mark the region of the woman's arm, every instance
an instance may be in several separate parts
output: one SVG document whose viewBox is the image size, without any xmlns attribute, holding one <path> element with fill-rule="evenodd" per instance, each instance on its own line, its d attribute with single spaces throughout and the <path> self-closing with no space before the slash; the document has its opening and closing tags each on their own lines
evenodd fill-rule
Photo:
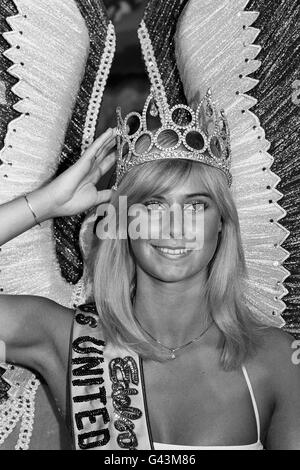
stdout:
<svg viewBox="0 0 300 470">
<path fill-rule="evenodd" d="M 111 191 L 107 190 L 98 192 L 96 186 L 100 178 L 104 174 L 111 168 L 115 161 L 115 154 L 112 150 L 115 144 L 116 131 L 110 128 L 95 141 L 75 164 L 47 185 L 27 195 L 28 204 L 25 197 L 21 197 L 0 206 L 0 246 L 34 226 L 37 222 L 41 223 L 46 220 L 51 218 L 63 216 L 69 216 L 81 213 L 95 206 L 108 201 L 111 195 Z"/>
<path fill-rule="evenodd" d="M 271 353 L 268 361 L 271 368 L 271 378 L 269 386 L 274 387 L 276 399 L 275 407 L 267 435 L 266 444 L 268 450 L 300 450 L 300 355 L 295 348 L 300 345 L 292 336 L 279 330 L 272 333 L 272 338 L 269 338 L 270 345 L 269 350 Z"/>
<path fill-rule="evenodd" d="M 24 197 L 0 206 L 0 246 L 30 228 L 36 223 L 35 216 L 40 223 L 51 217 L 68 216 L 80 213 L 100 204 L 109 201 L 112 191 L 98 191 L 96 186 L 101 176 L 111 168 L 115 161 L 115 154 L 114 150 L 116 133 L 114 129 L 110 129 L 95 141 L 75 164 L 47 185 L 27 195 L 29 206 Z M 68 334 L 73 316 L 73 311 L 58 305 L 50 300 L 33 296 L 12 296 L 0 295 L 0 354 L 6 357 L 0 357 L 0 361 L 13 362 L 36 369 L 40 372 L 47 367 L 47 361 L 61 355 L 64 362 L 69 342 Z"/>
<path fill-rule="evenodd" d="M 1 361 L 26 366 L 34 369 L 42 373 L 45 369 L 49 369 L 49 361 L 52 364 L 67 357 L 68 353 L 68 340 L 71 330 L 73 315 L 73 310 L 63 307 L 48 299 L 35 296 L 14 296 L 0 295 L 0 339 L 2 347 L 1 351 L 4 357 L 1 357 Z"/>
</svg>

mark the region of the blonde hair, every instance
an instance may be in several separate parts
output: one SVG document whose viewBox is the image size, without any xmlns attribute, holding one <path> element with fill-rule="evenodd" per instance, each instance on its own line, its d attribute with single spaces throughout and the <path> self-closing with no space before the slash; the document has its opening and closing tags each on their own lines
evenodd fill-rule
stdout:
<svg viewBox="0 0 300 470">
<path fill-rule="evenodd" d="M 169 160 L 148 162 L 132 168 L 122 181 L 118 189 L 113 195 L 111 202 L 114 206 L 118 217 L 118 196 L 127 195 L 128 207 L 156 194 L 166 193 L 186 179 L 191 172 L 197 176 L 218 207 L 222 220 L 222 227 L 216 251 L 207 268 L 208 275 L 205 290 L 206 303 L 216 325 L 222 333 L 223 341 L 220 357 L 221 364 L 225 370 L 237 368 L 255 351 L 261 328 L 248 307 L 243 296 L 247 276 L 246 267 L 239 226 L 238 214 L 225 176 L 220 170 L 201 163 L 188 160 Z M 150 343 L 138 326 L 134 318 L 133 305 L 136 271 L 128 239 L 102 240 L 99 244 L 94 273 L 94 290 L 96 306 L 103 324 L 106 339 L 116 344 L 131 348 L 143 357 L 163 361 L 166 357 L 157 345 Z"/>
</svg>

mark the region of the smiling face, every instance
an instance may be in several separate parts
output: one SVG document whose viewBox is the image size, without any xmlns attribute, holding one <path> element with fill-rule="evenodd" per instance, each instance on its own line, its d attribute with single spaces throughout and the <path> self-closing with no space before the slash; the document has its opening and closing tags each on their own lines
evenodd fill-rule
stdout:
<svg viewBox="0 0 300 470">
<path fill-rule="evenodd" d="M 142 270 L 150 276 L 165 282 L 178 282 L 196 276 L 206 270 L 208 263 L 213 257 L 217 248 L 219 232 L 221 231 L 222 225 L 220 213 L 216 204 L 206 190 L 203 184 L 195 174 L 191 173 L 177 188 L 159 195 L 154 195 L 140 202 L 145 206 L 144 222 L 150 224 L 152 238 L 144 239 L 131 239 L 130 243 L 137 267 Z M 157 214 L 165 212 L 172 206 L 182 210 L 173 213 L 167 226 L 163 223 L 158 226 L 157 221 Z M 191 240 L 195 238 L 195 218 L 203 224 L 200 228 L 203 235 L 196 239 L 196 243 L 191 245 Z"/>
</svg>

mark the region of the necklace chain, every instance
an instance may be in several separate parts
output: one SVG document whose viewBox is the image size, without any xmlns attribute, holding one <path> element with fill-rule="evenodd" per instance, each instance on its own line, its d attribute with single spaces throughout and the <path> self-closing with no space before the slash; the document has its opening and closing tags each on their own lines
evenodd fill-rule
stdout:
<svg viewBox="0 0 300 470">
<path fill-rule="evenodd" d="M 175 348 L 171 348 L 163 344 L 152 335 L 144 328 L 136 317 L 135 318 L 135 319 L 142 330 L 154 341 L 161 346 L 169 351 L 172 359 L 175 359 L 176 357 L 175 353 L 200 340 L 205 333 L 209 330 L 213 323 L 213 321 L 206 327 L 204 331 L 202 331 L 200 335 L 184 344 L 180 346 Z"/>
</svg>

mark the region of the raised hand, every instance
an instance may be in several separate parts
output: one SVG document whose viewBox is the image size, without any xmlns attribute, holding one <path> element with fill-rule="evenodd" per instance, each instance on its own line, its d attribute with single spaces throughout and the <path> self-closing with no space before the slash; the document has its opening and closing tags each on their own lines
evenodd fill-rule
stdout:
<svg viewBox="0 0 300 470">
<path fill-rule="evenodd" d="M 72 166 L 42 189 L 47 192 L 47 196 L 51 202 L 52 208 L 51 212 L 53 217 L 74 215 L 85 211 L 104 202 L 108 202 L 111 196 L 111 190 L 106 190 L 98 191 L 96 186 L 101 177 L 112 167 L 116 159 L 116 153 L 113 149 L 116 143 L 116 131 L 113 129 L 108 129 L 105 133 L 100 136 L 86 151 L 80 159 Z"/>
<path fill-rule="evenodd" d="M 96 186 L 99 180 L 113 165 L 116 159 L 116 154 L 113 150 L 116 143 L 116 131 L 110 128 L 96 140 L 76 163 L 50 183 L 26 195 L 26 197 L 22 196 L 0 206 L 0 246 L 34 226 L 54 217 L 69 216 L 84 212 L 95 206 L 109 202 L 111 195 L 111 190 L 98 191 Z"/>
</svg>

